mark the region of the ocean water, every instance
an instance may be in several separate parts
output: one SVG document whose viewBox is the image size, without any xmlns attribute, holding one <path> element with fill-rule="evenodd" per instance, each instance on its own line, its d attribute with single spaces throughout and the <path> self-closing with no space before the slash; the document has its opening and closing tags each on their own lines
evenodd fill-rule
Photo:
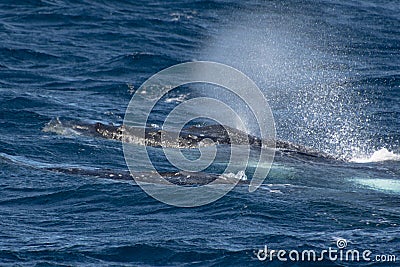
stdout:
<svg viewBox="0 0 400 267">
<path fill-rule="evenodd" d="M 2 0 L 0 7 L 0 266 L 255 266 L 264 265 L 331 266 L 363 265 L 396 266 L 394 261 L 378 262 L 375 255 L 395 255 L 400 262 L 400 6 L 398 1 L 187 1 L 80 1 L 68 0 L 14 1 Z M 67 127 L 52 127 L 57 119 L 69 122 L 101 123 L 120 125 L 129 102 L 136 89 L 150 76 L 174 64 L 195 60 L 210 60 L 233 66 L 253 79 L 267 97 L 275 119 L 278 139 L 310 147 L 319 152 L 333 155 L 335 159 L 278 151 L 270 173 L 258 191 L 249 194 L 247 185 L 239 185 L 218 201 L 196 208 L 178 208 L 161 203 L 149 196 L 133 182 L 113 179 L 116 174 L 127 171 L 121 142 L 79 134 Z M 322 261 L 259 261 L 256 253 L 266 245 L 271 249 L 322 251 L 331 247 L 337 249 L 337 240 L 346 239 L 348 249 L 371 250 L 371 261 L 332 261 L 325 256 Z M 186 100 L 209 93 L 188 85 L 173 91 L 162 99 L 154 112 L 151 123 L 161 125 L 167 111 Z M 221 91 L 212 90 L 213 97 L 227 100 L 234 109 L 241 111 L 240 102 Z M 169 171 L 161 156 L 158 165 Z"/>
</svg>

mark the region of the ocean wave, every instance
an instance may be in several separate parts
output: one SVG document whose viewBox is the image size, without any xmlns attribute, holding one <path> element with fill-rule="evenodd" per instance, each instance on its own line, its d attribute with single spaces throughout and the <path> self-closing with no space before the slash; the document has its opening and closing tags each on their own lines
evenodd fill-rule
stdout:
<svg viewBox="0 0 400 267">
<path fill-rule="evenodd" d="M 150 265 L 166 265 L 170 266 L 175 265 L 179 265 L 191 263 L 193 264 L 201 262 L 206 266 L 212 266 L 219 265 L 223 263 L 232 262 L 232 258 L 239 257 L 250 254 L 251 256 L 252 250 L 241 250 L 235 251 L 218 248 L 211 250 L 206 249 L 195 246 L 188 246 L 187 243 L 185 248 L 180 248 L 180 241 L 170 241 L 165 244 L 140 243 L 136 244 L 129 244 L 102 249 L 95 251 L 84 251 L 82 253 L 93 258 L 107 262 L 122 263 L 126 262 L 133 263 L 141 263 L 145 262 Z"/>
<path fill-rule="evenodd" d="M 396 179 L 367 178 L 357 178 L 350 180 L 358 184 L 374 190 L 390 192 L 395 193 L 400 193 L 400 180 Z"/>
</svg>

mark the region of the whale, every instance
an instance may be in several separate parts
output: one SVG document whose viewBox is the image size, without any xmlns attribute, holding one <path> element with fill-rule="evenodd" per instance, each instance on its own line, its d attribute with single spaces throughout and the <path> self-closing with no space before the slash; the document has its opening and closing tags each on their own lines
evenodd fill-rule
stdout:
<svg viewBox="0 0 400 267">
<path fill-rule="evenodd" d="M 208 184 L 217 180 L 217 184 L 249 184 L 249 180 L 243 179 L 241 175 L 229 174 L 219 174 L 203 172 L 190 172 L 186 171 L 170 172 L 131 172 L 127 170 L 119 170 L 119 171 L 108 169 L 86 169 L 74 167 L 69 168 L 63 167 L 48 167 L 40 169 L 48 171 L 72 175 L 87 176 L 94 178 L 107 179 L 113 180 L 145 183 L 166 184 L 171 183 L 176 185 L 187 186 L 197 185 L 196 186 Z"/>
<path fill-rule="evenodd" d="M 76 176 L 83 176 L 92 178 L 114 180 L 124 182 L 139 183 L 172 184 L 184 186 L 193 186 L 205 185 L 215 181 L 218 184 L 249 184 L 249 181 L 244 173 L 239 172 L 236 174 L 230 173 L 222 174 L 203 172 L 175 171 L 177 172 L 169 171 L 160 172 L 150 171 L 140 171 L 132 172 L 126 169 L 89 168 L 85 167 L 69 166 L 62 164 L 53 164 L 41 162 L 21 156 L 16 156 L 0 152 L 0 161 L 5 161 L 26 168 L 64 174 Z"/>
<path fill-rule="evenodd" d="M 108 124 L 100 122 L 87 123 L 89 122 L 61 120 L 58 118 L 47 123 L 43 129 L 44 132 L 53 132 L 61 134 L 72 133 L 106 139 L 147 146 L 158 147 L 185 148 L 197 148 L 200 146 L 215 144 L 216 145 L 248 145 L 253 148 L 261 148 L 267 144 L 281 152 L 289 153 L 293 153 L 305 156 L 323 158 L 327 159 L 340 160 L 340 158 L 330 154 L 316 150 L 312 148 L 284 140 L 263 140 L 258 137 L 228 126 L 220 125 L 210 125 L 200 126 L 196 125 L 183 128 L 179 133 L 164 130 L 157 127 L 149 126 L 145 127 L 143 135 L 143 128 L 131 126 Z M 167 138 L 170 136 L 177 136 L 180 138 Z"/>
</svg>

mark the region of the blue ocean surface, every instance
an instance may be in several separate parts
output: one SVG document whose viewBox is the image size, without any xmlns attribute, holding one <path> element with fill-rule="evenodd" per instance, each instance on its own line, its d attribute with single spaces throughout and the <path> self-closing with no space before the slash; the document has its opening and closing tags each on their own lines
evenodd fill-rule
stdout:
<svg viewBox="0 0 400 267">
<path fill-rule="evenodd" d="M 359 0 L 273 1 L 206 0 L 149 1 L 1 0 L 0 5 L 0 266 L 220 266 L 349 266 L 357 265 L 396 266 L 400 260 L 400 3 L 396 1 Z M 153 199 L 131 180 L 113 179 L 128 170 L 120 141 L 80 134 L 73 130 L 73 123 L 121 125 L 130 99 L 145 80 L 166 67 L 196 60 L 216 61 L 237 68 L 253 80 L 264 93 L 273 112 L 278 139 L 314 149 L 318 155 L 278 151 L 269 174 L 259 189 L 249 194 L 248 186 L 239 184 L 228 194 L 211 204 L 192 208 L 173 207 Z M 326 255 L 319 260 L 280 261 L 276 255 L 262 262 L 256 257 L 263 248 L 291 251 L 338 249 L 338 240 L 347 241 L 344 249 L 371 250 L 370 261 L 332 260 Z M 159 102 L 149 123 L 159 126 L 169 111 L 186 100 L 204 95 L 226 100 L 236 111 L 241 111 L 241 101 L 226 96 L 226 92 L 193 86 L 185 86 L 172 91 Z M 163 171 L 172 171 L 163 157 L 154 157 L 155 163 Z M 223 164 L 214 166 L 213 172 L 222 172 Z M 159 148 L 153 148 L 152 153 L 161 153 Z M 143 171 L 138 161 L 137 173 Z"/>
</svg>

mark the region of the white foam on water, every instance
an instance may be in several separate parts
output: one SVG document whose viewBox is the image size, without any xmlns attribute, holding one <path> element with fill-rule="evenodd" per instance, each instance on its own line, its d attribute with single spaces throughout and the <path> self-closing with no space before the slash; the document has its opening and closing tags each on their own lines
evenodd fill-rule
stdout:
<svg viewBox="0 0 400 267">
<path fill-rule="evenodd" d="M 234 173 L 227 173 L 222 175 L 222 178 L 232 179 L 244 181 L 247 181 L 247 176 L 243 170 L 240 171 L 239 170 L 236 174 Z"/>
<path fill-rule="evenodd" d="M 383 162 L 381 161 L 399 161 L 400 159 L 400 155 L 392 152 L 385 148 L 383 148 L 379 150 L 374 152 L 371 156 L 361 157 L 357 157 L 353 158 L 350 160 L 351 162 L 360 163 Z"/>
<path fill-rule="evenodd" d="M 79 135 L 79 132 L 76 131 L 70 127 L 63 124 L 59 119 L 60 118 L 55 118 L 57 119 L 53 119 L 48 123 L 46 124 L 42 130 L 44 132 L 48 132 L 55 133 L 61 135 L 68 136 L 75 135 Z"/>
<path fill-rule="evenodd" d="M 167 103 L 172 103 L 176 102 L 177 103 L 181 103 L 183 102 L 188 98 L 189 94 L 180 94 L 180 95 L 173 97 L 168 98 L 164 101 Z"/>
</svg>

